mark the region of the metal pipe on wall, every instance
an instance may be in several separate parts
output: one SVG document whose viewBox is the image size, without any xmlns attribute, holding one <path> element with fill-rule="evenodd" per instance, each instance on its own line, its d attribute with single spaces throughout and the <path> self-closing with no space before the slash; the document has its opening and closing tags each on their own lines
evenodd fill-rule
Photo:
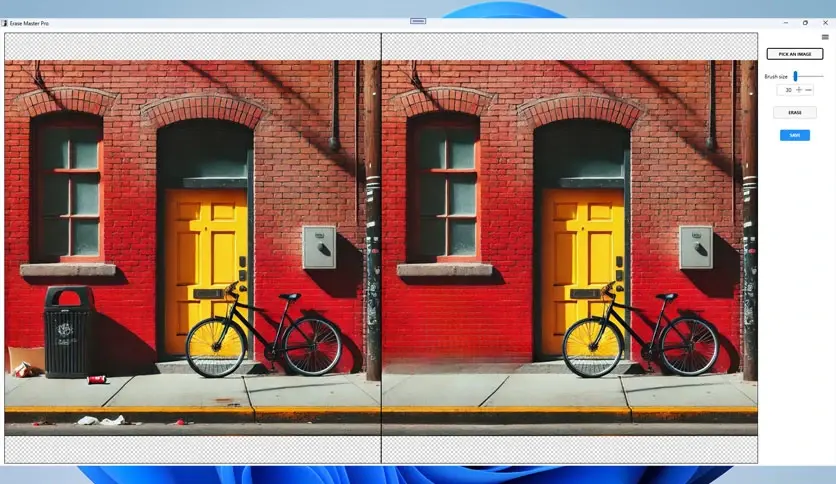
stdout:
<svg viewBox="0 0 836 484">
<path fill-rule="evenodd" d="M 354 211 L 355 227 L 359 222 L 359 216 L 360 178 L 359 149 L 359 129 L 360 123 L 359 119 L 360 101 L 360 75 L 361 61 L 355 61 L 354 76 L 354 157 L 353 162 L 354 166 L 355 184 Z"/>
<path fill-rule="evenodd" d="M 731 61 L 731 125 L 732 129 L 731 142 L 731 167 L 730 167 L 732 191 L 731 196 L 731 206 L 732 226 L 736 225 L 737 221 L 736 214 L 736 170 L 737 158 L 736 154 L 737 122 L 736 110 L 737 108 L 737 85 L 736 81 L 737 69 L 737 61 Z"/>
<path fill-rule="evenodd" d="M 708 93 L 709 97 L 708 101 L 709 105 L 708 126 L 708 134 L 706 140 L 706 150 L 709 152 L 713 152 L 716 147 L 716 129 L 715 125 L 716 111 L 716 62 L 712 60 L 713 61 L 709 61 L 708 73 L 709 79 Z"/>
<path fill-rule="evenodd" d="M 333 61 L 332 86 L 332 120 L 331 124 L 332 130 L 331 136 L 329 139 L 329 148 L 335 152 L 340 149 L 339 132 L 339 61 Z"/>
</svg>

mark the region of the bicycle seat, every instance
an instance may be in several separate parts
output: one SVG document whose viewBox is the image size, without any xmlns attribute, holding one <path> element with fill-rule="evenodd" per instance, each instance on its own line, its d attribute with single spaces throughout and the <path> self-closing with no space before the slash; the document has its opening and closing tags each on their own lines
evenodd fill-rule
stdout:
<svg viewBox="0 0 836 484">
<path fill-rule="evenodd" d="M 292 302 L 297 300 L 301 297 L 301 293 L 292 293 L 288 294 L 279 294 L 279 298 L 287 300 Z"/>
<path fill-rule="evenodd" d="M 669 293 L 667 294 L 659 294 L 655 296 L 658 299 L 662 300 L 669 301 L 669 302 L 675 300 L 678 296 L 678 294 L 674 293 Z"/>
</svg>

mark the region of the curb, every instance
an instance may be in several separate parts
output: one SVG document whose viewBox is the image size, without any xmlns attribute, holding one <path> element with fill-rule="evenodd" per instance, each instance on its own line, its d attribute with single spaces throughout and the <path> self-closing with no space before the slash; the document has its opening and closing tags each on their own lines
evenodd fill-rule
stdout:
<svg viewBox="0 0 836 484">
<path fill-rule="evenodd" d="M 758 407 L 562 407 L 383 407 L 382 412 L 382 424 L 433 424 L 514 425 L 537 424 L 615 424 L 634 423 L 638 424 L 661 423 L 747 424 L 756 424 L 758 420 Z"/>
<path fill-rule="evenodd" d="M 382 407 L 382 424 L 415 424 L 438 425 L 452 424 L 471 425 L 511 425 L 542 424 L 627 423 L 631 421 L 630 409 L 625 407 Z"/>
<path fill-rule="evenodd" d="M 308 423 L 353 424 L 444 425 L 496 425 L 563 424 L 686 423 L 721 424 L 756 424 L 758 420 L 758 407 L 497 407 L 376 407 L 265 407 L 243 408 L 209 407 L 5 407 L 5 420 L 6 424 L 22 424 L 44 421 L 52 423 L 75 423 L 85 415 L 100 418 L 115 418 L 121 415 L 130 422 L 173 424 L 179 419 L 198 424 Z"/>
<path fill-rule="evenodd" d="M 633 407 L 631 410 L 633 423 L 694 423 L 717 424 L 758 424 L 758 407 Z"/>
</svg>

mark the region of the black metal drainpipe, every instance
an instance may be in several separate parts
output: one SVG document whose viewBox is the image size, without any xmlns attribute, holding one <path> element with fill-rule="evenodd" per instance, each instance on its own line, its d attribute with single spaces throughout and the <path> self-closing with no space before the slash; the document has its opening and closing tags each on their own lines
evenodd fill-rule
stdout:
<svg viewBox="0 0 836 484">
<path fill-rule="evenodd" d="M 715 61 L 709 61 L 709 108 L 708 131 L 708 135 L 706 141 L 706 148 L 708 152 L 714 152 L 716 145 L 716 130 L 715 126 L 716 108 L 715 96 L 716 92 L 716 77 L 715 73 L 716 69 L 716 65 Z"/>
<path fill-rule="evenodd" d="M 339 133 L 339 61 L 334 60 L 333 63 L 332 88 L 332 120 L 331 125 L 332 129 L 332 133 L 329 139 L 329 148 L 333 151 L 337 152 L 340 148 Z"/>
<path fill-rule="evenodd" d="M 731 206 L 732 226 L 736 226 L 736 168 L 737 158 L 736 154 L 737 120 L 736 112 L 737 106 L 737 86 L 736 81 L 737 65 L 737 61 L 731 61 L 731 127 L 732 131 L 731 140 L 731 182 L 732 192 L 731 197 L 732 201 Z"/>
<path fill-rule="evenodd" d="M 361 61 L 357 60 L 355 64 L 354 93 L 354 158 L 355 184 L 355 195 L 354 200 L 355 204 L 354 208 L 355 214 L 355 225 L 359 227 L 359 197 L 361 196 L 359 186 L 360 182 L 359 147 L 360 112 L 360 77 Z"/>
</svg>

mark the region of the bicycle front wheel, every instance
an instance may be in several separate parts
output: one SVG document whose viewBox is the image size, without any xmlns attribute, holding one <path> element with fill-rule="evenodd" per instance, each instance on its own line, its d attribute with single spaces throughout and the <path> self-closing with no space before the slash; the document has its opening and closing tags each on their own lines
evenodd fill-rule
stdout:
<svg viewBox="0 0 836 484">
<path fill-rule="evenodd" d="M 681 376 L 698 376 L 710 370 L 717 360 L 719 353 L 719 339 L 715 329 L 709 323 L 693 317 L 681 317 L 673 320 L 663 331 L 660 338 L 661 345 L 660 354 L 662 364 L 669 370 Z"/>
<path fill-rule="evenodd" d="M 624 347 L 623 337 L 618 329 L 613 323 L 598 317 L 591 317 L 577 322 L 570 327 L 564 336 L 563 345 L 563 351 L 564 361 L 570 371 L 583 378 L 596 378 L 604 376 L 614 370 L 621 358 Z"/>
<path fill-rule="evenodd" d="M 340 330 L 332 323 L 316 318 L 302 318 L 293 323 L 282 337 L 282 348 L 284 352 L 284 358 L 290 369 L 304 376 L 320 376 L 330 372 L 337 364 L 342 354 L 342 344 Z"/>
<path fill-rule="evenodd" d="M 186 338 L 186 354 L 187 362 L 194 371 L 205 378 L 221 378 L 232 374 L 242 363 L 246 353 L 247 345 L 244 333 L 237 324 L 225 318 L 219 317 L 212 317 L 200 322 L 191 329 Z"/>
</svg>

